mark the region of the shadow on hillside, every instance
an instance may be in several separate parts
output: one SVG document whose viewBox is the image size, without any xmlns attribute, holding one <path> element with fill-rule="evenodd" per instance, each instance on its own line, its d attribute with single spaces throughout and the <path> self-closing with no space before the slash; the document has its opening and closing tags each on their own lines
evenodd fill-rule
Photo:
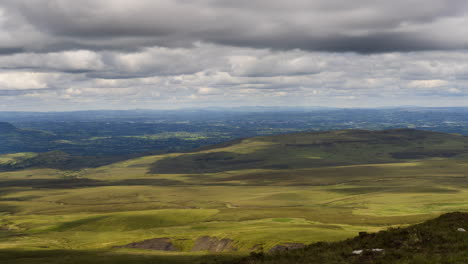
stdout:
<svg viewBox="0 0 468 264">
<path fill-rule="evenodd" d="M 251 147 L 249 153 L 230 152 L 219 148 L 218 151 L 191 153 L 163 158 L 153 163 L 150 169 L 150 173 L 179 174 L 212 173 L 235 170 L 250 169 L 293 169 L 364 164 L 386 163 L 410 161 L 417 159 L 448 158 L 461 157 L 468 152 L 468 138 L 447 134 L 409 129 L 394 129 L 396 130 L 375 131 L 357 130 L 335 131 L 316 133 L 299 133 L 255 139 L 259 141 L 266 140 L 269 146 L 258 149 Z M 248 149 L 248 145 L 240 144 L 241 148 Z"/>
<path fill-rule="evenodd" d="M 242 154 L 222 151 L 222 152 L 201 153 L 193 154 L 187 154 L 176 157 L 169 157 L 161 160 L 154 163 L 150 169 L 151 173 L 175 174 L 196 173 L 214 173 L 232 170 L 256 167 L 264 167 L 264 158 L 261 157 L 255 152 L 247 154 Z"/>
<path fill-rule="evenodd" d="M 39 263 L 56 264 L 129 264 L 209 264 L 236 263 L 241 257 L 239 256 L 226 254 L 222 255 L 203 255 L 175 253 L 169 253 L 161 252 L 160 255 L 153 251 L 140 250 L 127 254 L 123 252 L 115 251 L 97 251 L 61 250 L 49 250 L 45 248 L 36 250 L 16 250 L 0 249 L 0 263 L 17 264 L 35 264 Z"/>
<path fill-rule="evenodd" d="M 0 188 L 20 187 L 43 188 L 60 189 L 75 188 L 90 187 L 113 186 L 149 185 L 160 186 L 166 186 L 184 184 L 184 183 L 179 181 L 166 179 L 129 179 L 117 181 L 103 181 L 91 179 L 81 178 L 83 179 L 26 179 L 6 180 L 0 181 Z"/>
</svg>

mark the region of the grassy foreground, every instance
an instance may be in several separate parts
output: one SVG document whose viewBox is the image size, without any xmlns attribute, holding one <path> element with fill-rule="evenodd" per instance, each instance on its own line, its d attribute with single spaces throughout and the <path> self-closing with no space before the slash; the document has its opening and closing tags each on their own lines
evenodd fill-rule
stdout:
<svg viewBox="0 0 468 264">
<path fill-rule="evenodd" d="M 262 254 L 254 254 L 237 263 L 248 264 L 280 264 L 295 263 L 299 264 L 320 263 L 334 264 L 341 263 L 359 264 L 366 263 L 370 264 L 377 263 L 383 264 L 387 263 L 396 264 L 410 263 L 419 264 L 463 264 L 468 262 L 468 235 L 463 227 L 468 227 L 468 213 L 450 213 L 440 216 L 439 218 L 406 228 L 393 229 L 376 233 L 362 233 L 357 237 L 340 242 L 328 243 L 315 243 L 303 249 L 266 255 Z"/>
<path fill-rule="evenodd" d="M 216 261 L 234 261 L 254 251 L 267 251 L 277 245 L 287 243 L 310 243 L 322 241 L 337 241 L 356 236 L 361 231 L 374 232 L 392 227 L 419 223 L 450 211 L 468 211 L 468 162 L 465 151 L 468 146 L 468 140 L 462 136 L 410 130 L 394 130 L 381 132 L 355 131 L 341 131 L 325 133 L 306 133 L 254 138 L 206 149 L 193 153 L 160 155 L 143 157 L 96 168 L 77 170 L 62 170 L 50 168 L 32 168 L 0 173 L 0 263 L 98 263 L 208 263 Z M 192 251 L 197 239 L 204 236 L 231 239 L 236 252 Z M 169 252 L 116 247 L 153 238 L 170 238 L 178 252 Z M 2 157 L 6 161 L 29 154 Z"/>
</svg>

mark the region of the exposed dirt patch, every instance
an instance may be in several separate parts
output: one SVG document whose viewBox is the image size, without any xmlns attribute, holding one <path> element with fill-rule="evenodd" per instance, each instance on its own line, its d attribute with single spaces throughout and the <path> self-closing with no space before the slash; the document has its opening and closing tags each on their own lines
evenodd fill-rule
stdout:
<svg viewBox="0 0 468 264">
<path fill-rule="evenodd" d="M 263 252 L 264 250 L 263 245 L 261 244 L 256 244 L 258 245 L 254 245 L 250 250 L 250 251 L 255 252 Z"/>
<path fill-rule="evenodd" d="M 199 237 L 195 242 L 194 246 L 191 251 L 200 251 L 219 252 L 223 252 L 238 251 L 236 250 L 238 249 L 233 246 L 233 240 L 225 238 L 223 239 L 219 239 L 215 237 L 203 236 L 204 237 Z"/>
<path fill-rule="evenodd" d="M 145 249 L 163 251 L 178 251 L 178 250 L 172 243 L 170 238 L 153 238 L 155 239 L 150 239 L 139 242 L 134 242 L 120 247 L 123 248 L 132 248 Z"/>
</svg>

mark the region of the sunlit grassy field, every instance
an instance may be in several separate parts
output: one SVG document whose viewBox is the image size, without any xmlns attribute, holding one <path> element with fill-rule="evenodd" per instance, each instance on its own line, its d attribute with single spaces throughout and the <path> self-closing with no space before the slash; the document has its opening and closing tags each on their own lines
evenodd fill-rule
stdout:
<svg viewBox="0 0 468 264">
<path fill-rule="evenodd" d="M 40 168 L 0 173 L 0 263 L 208 263 L 217 259 L 235 259 L 261 247 L 266 251 L 274 246 L 283 243 L 310 243 L 320 241 L 336 241 L 355 236 L 361 231 L 378 231 L 392 226 L 415 224 L 449 211 L 468 211 L 468 161 L 462 153 L 455 157 L 413 157 L 399 160 L 391 157 L 388 152 L 403 152 L 409 146 L 361 143 L 353 139 L 351 145 L 337 142 L 325 147 L 320 143 L 334 137 L 344 141 L 342 136 L 324 134 L 307 138 L 307 134 L 298 134 L 293 139 L 280 136 L 249 139 L 240 143 L 202 150 L 196 153 L 149 156 L 117 163 L 102 167 L 71 171 Z M 191 252 L 194 241 L 203 236 L 232 239 L 237 251 L 223 253 Z M 171 238 L 180 252 L 167 252 L 115 247 L 152 238 Z M 433 137 L 421 141 L 418 146 L 432 143 L 431 148 L 442 150 L 464 149 L 465 138 L 435 133 Z M 291 167 L 274 167 L 273 164 L 289 164 Z M 319 143 L 319 147 L 306 145 Z M 410 146 L 413 155 L 414 146 Z"/>
</svg>

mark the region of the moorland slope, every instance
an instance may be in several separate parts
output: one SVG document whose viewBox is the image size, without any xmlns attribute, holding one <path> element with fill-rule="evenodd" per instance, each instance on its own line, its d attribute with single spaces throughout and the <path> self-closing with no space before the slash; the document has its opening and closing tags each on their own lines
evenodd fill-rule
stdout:
<svg viewBox="0 0 468 264">
<path fill-rule="evenodd" d="M 207 262 L 206 256 L 223 253 L 222 258 L 234 258 L 259 250 L 269 251 L 279 245 L 290 244 L 308 244 L 320 241 L 337 241 L 352 237 L 362 231 L 375 232 L 389 227 L 415 224 L 447 212 L 468 210 L 468 138 L 459 135 L 404 129 L 379 131 L 352 130 L 306 133 L 250 138 L 202 149 L 189 153 L 175 153 L 141 157 L 97 167 L 77 168 L 62 166 L 35 166 L 0 172 L 0 248 L 9 259 L 9 263 L 85 263 L 94 257 L 104 263 L 106 259 L 140 259 L 138 263 L 151 263 L 151 259 L 165 259 L 165 263 L 188 263 Z M 159 242 L 170 241 L 163 248 L 176 249 L 171 251 L 145 250 L 127 245 L 141 245 L 145 241 Z M 17 154 L 0 156 L 0 162 L 25 161 L 38 154 Z"/>
<path fill-rule="evenodd" d="M 155 163 L 152 168 L 152 173 L 209 173 L 245 169 L 294 169 L 379 163 L 401 162 L 421 159 L 463 157 L 468 153 L 468 137 L 459 135 L 409 129 L 395 129 L 380 131 L 356 130 L 348 130 L 321 132 L 309 132 L 251 138 L 224 144 L 193 153 L 162 159 Z"/>
<path fill-rule="evenodd" d="M 396 228 L 374 233 L 362 233 L 357 237 L 343 241 L 330 243 L 316 243 L 299 250 L 293 250 L 266 254 L 256 253 L 238 263 L 245 264 L 287 264 L 292 263 L 301 264 L 320 263 L 335 264 L 339 263 L 360 264 L 366 263 L 370 264 L 377 263 L 386 264 L 416 263 L 437 264 L 463 264 L 468 262 L 468 235 L 466 231 L 468 224 L 468 213 L 449 213 L 432 220 L 405 228 Z"/>
</svg>

